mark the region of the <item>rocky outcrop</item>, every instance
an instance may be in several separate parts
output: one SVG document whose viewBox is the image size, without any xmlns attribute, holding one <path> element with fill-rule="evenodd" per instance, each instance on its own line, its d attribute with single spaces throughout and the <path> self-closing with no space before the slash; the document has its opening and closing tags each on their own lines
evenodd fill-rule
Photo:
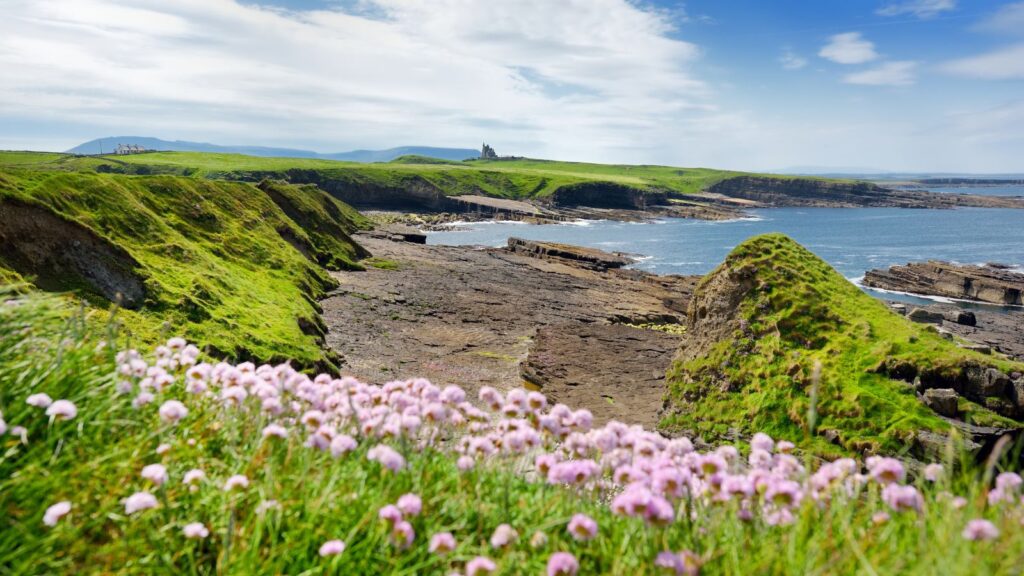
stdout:
<svg viewBox="0 0 1024 576">
<path fill-rule="evenodd" d="M 595 270 L 604 270 L 620 268 L 635 261 L 621 254 L 611 253 L 591 248 L 558 243 L 526 240 L 520 238 L 510 237 L 507 242 L 507 247 L 509 251 L 534 257 L 559 260 L 583 267 Z"/>
<path fill-rule="evenodd" d="M 913 208 L 947 208 L 972 206 L 993 207 L 1024 208 L 1024 198 L 932 193 L 918 190 L 899 190 L 884 188 L 873 183 L 804 178 L 752 176 L 740 176 L 726 179 L 708 188 L 707 192 L 754 201 L 768 206 L 781 207 L 890 207 Z"/>
<path fill-rule="evenodd" d="M 666 192 L 645 190 L 639 188 L 611 182 L 595 182 L 583 182 L 562 186 L 553 192 L 547 200 L 557 206 L 584 206 L 598 208 L 637 209 L 643 210 L 648 206 L 668 204 L 668 196 Z"/>
<path fill-rule="evenodd" d="M 1024 274 L 1011 271 L 1004 266 L 990 264 L 982 266 L 953 264 L 939 261 L 930 261 L 921 263 L 909 263 L 904 266 L 894 266 L 886 270 L 872 270 L 867 272 L 862 285 L 880 289 L 985 302 L 1004 305 L 1021 305 L 1024 292 Z"/>
<path fill-rule="evenodd" d="M 125 250 L 102 237 L 83 225 L 58 215 L 44 207 L 8 198 L 0 202 L 0 261 L 45 290 L 65 291 L 85 287 L 106 298 L 127 308 L 139 308 L 147 297 L 144 278 L 140 272 L 141 265 Z"/>
</svg>

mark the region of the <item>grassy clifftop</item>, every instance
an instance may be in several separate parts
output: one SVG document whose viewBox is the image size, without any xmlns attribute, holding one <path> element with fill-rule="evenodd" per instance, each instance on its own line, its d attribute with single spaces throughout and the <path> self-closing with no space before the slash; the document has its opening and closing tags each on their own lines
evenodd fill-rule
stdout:
<svg viewBox="0 0 1024 576">
<path fill-rule="evenodd" d="M 358 259 L 368 254 L 347 235 L 357 228 L 369 225 L 357 212 L 313 187 L 299 187 L 281 183 L 248 184 L 171 176 L 141 176 L 15 169 L 0 172 L 0 272 L 6 280 L 24 279 L 46 289 L 81 293 L 95 307 L 105 307 L 119 297 L 126 308 L 123 319 L 136 339 L 153 342 L 165 331 L 182 332 L 220 354 L 238 358 L 279 359 L 289 357 L 306 366 L 324 362 L 325 356 L 318 343 L 323 331 L 316 299 L 334 283 L 324 268 L 343 269 L 359 268 Z"/>
<path fill-rule="evenodd" d="M 967 365 L 991 366 L 1009 373 L 1022 366 L 957 347 L 934 331 L 891 313 L 881 302 L 860 291 L 820 259 L 783 234 L 767 234 L 743 242 L 697 288 L 689 309 L 690 327 L 669 377 L 671 409 L 662 426 L 671 429 L 690 429 L 712 437 L 759 431 L 795 441 L 824 455 L 857 452 L 902 452 L 914 447 L 919 431 L 947 431 L 951 426 L 920 402 L 912 385 L 893 378 L 918 375 L 933 387 L 958 386 Z M 961 397 L 962 417 L 979 423 L 1013 426 L 1009 421 Z M 816 421 L 809 420 L 814 395 Z M 813 374 L 819 364 L 820 376 Z"/>
<path fill-rule="evenodd" d="M 338 182 L 349 187 L 374 187 L 380 189 L 426 186 L 444 195 L 480 194 L 515 199 L 539 199 L 548 197 L 563 186 L 596 182 L 620 184 L 640 191 L 682 194 L 697 193 L 724 179 L 742 173 L 702 168 L 679 168 L 663 166 L 608 165 L 527 159 L 499 160 L 442 161 L 420 156 L 405 156 L 388 163 L 370 164 L 311 159 L 257 157 L 233 154 L 182 152 L 157 152 L 130 156 L 80 157 L 59 154 L 31 153 L 0 153 L 0 165 L 30 166 L 50 170 L 93 170 L 132 174 L 169 174 L 231 180 L 258 181 L 266 177 L 282 178 L 297 182 Z"/>
</svg>

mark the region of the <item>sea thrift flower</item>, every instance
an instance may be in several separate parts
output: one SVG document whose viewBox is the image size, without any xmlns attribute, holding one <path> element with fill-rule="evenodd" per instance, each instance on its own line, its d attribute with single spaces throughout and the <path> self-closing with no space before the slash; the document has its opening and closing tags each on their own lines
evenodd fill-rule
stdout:
<svg viewBox="0 0 1024 576">
<path fill-rule="evenodd" d="M 877 525 L 878 524 L 883 524 L 889 521 L 891 517 L 888 513 L 883 511 L 880 511 L 875 513 L 872 517 L 872 522 Z"/>
<path fill-rule="evenodd" d="M 67 400 L 58 400 L 49 405 L 46 411 L 46 415 L 52 418 L 62 420 L 69 420 L 74 419 L 77 415 L 77 407 L 71 402 Z"/>
<path fill-rule="evenodd" d="M 508 524 L 500 524 L 490 538 L 490 543 L 493 548 L 498 549 L 504 548 L 515 543 L 518 538 L 518 532 Z"/>
<path fill-rule="evenodd" d="M 183 479 L 183 483 L 187 485 L 194 486 L 204 479 L 206 476 L 203 470 L 197 469 L 191 469 L 185 473 Z"/>
<path fill-rule="evenodd" d="M 19 438 L 22 444 L 27 444 L 28 438 L 28 430 L 22 426 L 14 426 L 9 431 L 10 434 Z M 1 416 L 0 418 L 0 436 L 6 431 L 6 425 Z"/>
<path fill-rule="evenodd" d="M 904 481 L 906 474 L 905 468 L 901 462 L 893 458 L 883 457 L 873 457 L 868 459 L 868 467 L 871 478 L 882 484 L 898 483 Z"/>
<path fill-rule="evenodd" d="M 168 478 L 168 474 L 166 468 L 161 464 L 151 464 L 146 466 L 142 469 L 141 476 L 142 478 L 147 480 L 158 486 L 160 486 L 167 482 Z"/>
<path fill-rule="evenodd" d="M 281 507 L 280 503 L 277 500 L 272 499 L 261 502 L 257 507 L 255 512 L 259 515 L 263 515 L 272 510 L 280 509 Z"/>
<path fill-rule="evenodd" d="M 391 538 L 394 545 L 402 550 L 410 547 L 415 537 L 415 532 L 411 524 L 407 521 L 403 520 L 394 524 L 391 534 Z"/>
<path fill-rule="evenodd" d="M 404 469 L 406 463 L 404 457 L 392 448 L 385 445 L 377 445 L 370 449 L 367 454 L 368 459 L 379 462 L 382 466 L 394 472 Z"/>
<path fill-rule="evenodd" d="M 529 543 L 532 548 L 541 548 L 547 545 L 548 541 L 548 538 L 545 532 L 537 531 L 532 535 Z"/>
<path fill-rule="evenodd" d="M 575 514 L 572 518 L 567 527 L 568 531 L 573 538 L 579 541 L 585 541 L 593 539 L 597 534 L 598 530 L 598 526 L 595 520 L 583 514 Z"/>
<path fill-rule="evenodd" d="M 187 416 L 188 410 L 182 402 L 175 400 L 168 400 L 161 405 L 159 409 L 159 414 L 162 420 L 169 423 L 175 423 Z"/>
<path fill-rule="evenodd" d="M 933 463 L 924 467 L 923 474 L 926 481 L 933 482 L 937 482 L 942 476 L 944 472 L 943 464 Z"/>
<path fill-rule="evenodd" d="M 468 456 L 462 456 L 457 459 L 456 465 L 459 470 L 465 472 L 471 470 L 475 466 L 475 462 L 472 457 Z"/>
<path fill-rule="evenodd" d="M 40 408 L 48 408 L 53 402 L 50 396 L 44 393 L 38 393 L 29 396 L 25 401 L 28 405 Z"/>
<path fill-rule="evenodd" d="M 246 489 L 249 485 L 249 481 L 247 477 L 243 475 L 233 475 L 225 483 L 223 487 L 224 491 L 231 491 L 235 489 Z"/>
<path fill-rule="evenodd" d="M 923 499 L 921 495 L 914 486 L 894 484 L 889 484 L 882 490 L 882 499 L 894 510 L 898 512 L 912 510 L 920 512 L 923 507 Z"/>
<path fill-rule="evenodd" d="M 655 561 L 655 566 L 665 569 L 670 570 L 678 575 L 685 576 L 696 576 L 699 572 L 700 565 L 697 556 L 691 552 L 685 550 L 678 553 L 674 553 L 669 551 L 664 551 L 658 554 Z"/>
<path fill-rule="evenodd" d="M 158 507 L 158 500 L 151 494 L 147 492 L 138 492 L 127 498 L 125 502 L 125 510 L 126 514 L 131 515 L 138 512 Z"/>
<path fill-rule="evenodd" d="M 333 556 L 341 554 L 345 550 L 346 544 L 340 540 L 331 540 L 324 543 L 319 549 L 319 556 L 324 557 Z"/>
<path fill-rule="evenodd" d="M 410 516 L 415 516 L 419 515 L 422 509 L 422 499 L 417 495 L 409 493 L 402 496 L 398 499 L 397 504 L 398 509 L 405 515 Z"/>
<path fill-rule="evenodd" d="M 274 437 L 284 439 L 288 437 L 288 431 L 285 427 L 278 424 L 268 424 L 262 431 L 262 438 L 269 438 Z"/>
<path fill-rule="evenodd" d="M 579 569 L 579 564 L 575 557 L 571 554 L 566 552 L 557 552 L 550 557 L 547 566 L 547 576 L 576 576 Z"/>
<path fill-rule="evenodd" d="M 774 442 L 771 437 L 764 433 L 758 432 L 752 438 L 750 442 L 750 446 L 752 450 L 761 450 L 765 452 L 771 453 L 774 447 Z"/>
<path fill-rule="evenodd" d="M 401 510 L 395 505 L 386 505 L 379 510 L 378 515 L 379 518 L 393 525 L 401 521 L 403 517 Z"/>
<path fill-rule="evenodd" d="M 478 556 L 466 563 L 466 576 L 480 576 L 492 574 L 497 568 L 496 564 L 488 558 L 480 556 Z"/>
<path fill-rule="evenodd" d="M 59 520 L 69 513 L 72 507 L 71 503 L 68 501 L 62 501 L 48 507 L 44 514 L 43 521 L 44 525 L 51 527 L 56 526 Z"/>
<path fill-rule="evenodd" d="M 193 522 L 184 526 L 182 531 L 184 536 L 189 539 L 203 539 L 209 536 L 209 531 L 204 524 L 197 522 Z"/>
<path fill-rule="evenodd" d="M 154 452 L 158 455 L 162 455 L 170 451 L 171 445 L 167 443 L 163 443 L 158 445 Z"/>
<path fill-rule="evenodd" d="M 963 538 L 973 541 L 990 540 L 999 537 L 999 531 L 992 522 L 982 519 L 975 519 L 968 522 L 962 533 Z"/>
<path fill-rule="evenodd" d="M 138 394 L 132 401 L 132 408 L 138 409 L 152 402 L 156 398 L 153 394 L 149 392 L 143 391 Z"/>
<path fill-rule="evenodd" d="M 436 554 L 443 555 L 455 550 L 456 546 L 456 541 L 452 534 L 448 532 L 442 532 L 432 536 L 429 546 L 429 551 Z"/>
<path fill-rule="evenodd" d="M 333 457 L 337 458 L 356 449 L 357 443 L 352 437 L 343 434 L 335 437 L 330 444 L 330 451 Z"/>
</svg>

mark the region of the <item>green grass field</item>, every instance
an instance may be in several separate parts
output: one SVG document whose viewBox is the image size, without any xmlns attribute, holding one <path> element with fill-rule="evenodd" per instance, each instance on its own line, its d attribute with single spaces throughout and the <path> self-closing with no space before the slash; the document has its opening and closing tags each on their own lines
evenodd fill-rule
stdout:
<svg viewBox="0 0 1024 576">
<path fill-rule="evenodd" d="M 525 159 L 501 160 L 440 161 L 425 157 L 407 156 L 388 163 L 365 164 L 317 159 L 255 157 L 242 155 L 186 152 L 155 152 L 128 156 L 78 157 L 53 153 L 0 152 L 0 165 L 50 170 L 104 170 L 135 174 L 171 174 L 220 179 L 254 181 L 267 177 L 289 178 L 289 172 L 315 172 L 321 180 L 335 179 L 358 184 L 373 184 L 381 187 L 406 185 L 415 181 L 427 182 L 446 195 L 479 194 L 518 199 L 544 198 L 562 186 L 584 182 L 611 182 L 647 191 L 660 191 L 683 195 L 698 193 L 723 179 L 746 173 L 700 168 L 682 168 L 642 165 L 609 165 Z"/>
</svg>

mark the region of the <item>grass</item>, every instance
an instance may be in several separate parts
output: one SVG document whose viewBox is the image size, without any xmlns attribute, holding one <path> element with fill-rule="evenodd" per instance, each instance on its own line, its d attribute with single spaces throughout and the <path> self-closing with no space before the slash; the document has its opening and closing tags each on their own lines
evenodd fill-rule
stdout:
<svg viewBox="0 0 1024 576">
<path fill-rule="evenodd" d="M 747 173 L 700 168 L 682 168 L 646 165 L 609 165 L 528 159 L 448 161 L 413 155 L 404 156 L 387 163 L 366 164 L 319 159 L 271 158 L 241 155 L 192 152 L 159 152 L 127 156 L 85 157 L 45 153 L 0 152 L 0 166 L 17 166 L 51 170 L 94 170 L 132 174 L 168 174 L 229 180 L 256 181 L 269 178 L 317 184 L 327 191 L 345 187 L 372 188 L 385 192 L 392 189 L 427 188 L 449 196 L 475 194 L 514 199 L 543 199 L 563 187 L 588 182 L 610 182 L 643 192 L 665 192 L 675 195 L 687 195 L 701 192 L 721 180 Z M 763 175 L 774 178 L 792 178 L 785 176 Z"/>
<path fill-rule="evenodd" d="M 478 554 L 495 559 L 499 574 L 539 574 L 554 551 L 569 551 L 580 561 L 580 574 L 657 574 L 652 560 L 660 550 L 690 550 L 703 561 L 702 574 L 1016 574 L 1024 559 L 1024 542 L 1019 505 L 985 505 L 991 471 L 950 476 L 932 486 L 920 479 L 914 482 L 924 496 L 922 512 L 894 512 L 882 502 L 874 482 L 851 494 L 837 489 L 823 505 L 808 498 L 793 508 L 793 523 L 772 527 L 757 512 L 751 521 L 738 520 L 739 501 L 717 503 L 702 496 L 679 501 L 679 517 L 665 528 L 610 512 L 605 495 L 534 482 L 530 459 L 491 457 L 465 473 L 456 467 L 449 443 L 359 438 L 359 447 L 340 458 L 303 446 L 305 434 L 297 423 L 287 440 L 264 440 L 258 432 L 270 419 L 258 410 L 227 409 L 217 398 L 187 394 L 180 379 L 158 394 L 156 402 L 135 410 L 130 395 L 117 395 L 114 352 L 124 340 L 115 323 L 94 310 L 73 310 L 53 297 L 16 297 L 8 292 L 0 295 L 0 409 L 7 424 L 27 427 L 27 444 L 10 435 L 2 436 L 0 456 L 0 574 L 442 574 L 458 569 Z M 410 519 L 417 535 L 410 549 L 396 549 L 376 511 L 409 491 L 422 496 L 423 514 Z M 72 421 L 50 420 L 24 400 L 30 394 L 41 392 L 76 403 L 79 415 Z M 367 459 L 368 449 L 378 442 L 391 445 L 406 456 L 407 468 L 393 474 Z M 597 520 L 598 537 L 585 543 L 571 539 L 564 528 L 573 514 L 583 512 Z M 971 518 L 989 518 L 1002 533 L 995 540 L 972 542 L 959 535 Z M 160 505 L 155 509 L 127 516 L 123 499 L 140 490 L 152 491 Z M 160 421 L 156 406 L 173 397 L 186 403 L 190 413 L 176 425 Z M 448 557 L 431 554 L 426 547 L 431 534 L 452 531 L 459 545 Z M 520 539 L 506 550 L 493 550 L 487 540 L 502 522 L 517 528 Z M 158 462 L 167 466 L 171 481 L 157 489 L 139 477 L 142 466 Z M 72 503 L 71 513 L 50 529 L 41 522 L 45 508 L 62 499 Z M 328 539 L 342 539 L 348 547 L 340 556 L 321 558 L 316 551 Z M 211 532 L 204 541 L 183 538 L 182 525 L 202 521 Z M 249 489 L 233 492 L 220 490 L 225 478 L 242 473 L 250 479 Z M 181 481 L 184 471 L 201 468 L 208 476 L 193 493 Z M 951 507 L 946 489 L 966 497 L 963 508 Z M 548 542 L 535 548 L 529 542 L 537 531 L 545 533 Z M 444 429 L 453 442 L 464 432 Z M 162 456 L 155 452 L 162 443 L 170 447 Z"/>
<path fill-rule="evenodd" d="M 735 330 L 714 344 L 707 354 L 679 359 L 668 372 L 669 394 L 675 411 L 661 424 L 668 429 L 692 429 L 711 438 L 727 436 L 731 429 L 749 433 L 759 430 L 777 437 L 799 440 L 803 446 L 829 456 L 852 453 L 905 453 L 912 448 L 918 430 L 948 431 L 949 425 L 924 406 L 909 385 L 889 378 L 884 367 L 914 366 L 916 373 L 953 380 L 967 361 L 994 366 L 1008 373 L 1022 369 L 1021 364 L 959 348 L 933 330 L 893 314 L 884 304 L 859 290 L 815 255 L 782 234 L 767 234 L 750 239 L 737 246 L 720 266 L 704 278 L 695 291 L 695 301 L 713 301 L 722 286 L 746 281 L 748 287 L 740 291 Z M 1016 428 L 1020 425 L 965 400 L 968 419 Z M 816 423 L 808 419 L 816 385 Z M 814 378 L 815 365 L 820 366 L 820 378 Z M 826 438 L 833 434 L 839 435 L 834 442 Z"/>
<path fill-rule="evenodd" d="M 335 283 L 326 269 L 361 269 L 358 259 L 369 255 L 347 235 L 370 224 L 355 211 L 312 187 L 300 187 L 269 181 L 259 185 L 170 176 L 130 176 L 97 173 L 10 169 L 0 172 L 0 201 L 20 201 L 53 213 L 75 225 L 85 226 L 113 245 L 125 249 L 136 261 L 148 295 L 141 309 L 123 311 L 124 324 L 140 342 L 152 343 L 169 331 L 180 332 L 226 358 L 290 359 L 306 366 L 329 363 L 332 357 L 320 347 L 323 329 L 316 300 Z M 110 303 L 69 277 L 65 286 L 57 288 L 83 295 L 93 307 L 106 308 Z M 20 270 L 4 255 L 0 255 L 0 271 L 8 280 L 32 279 L 33 270 Z"/>
</svg>

